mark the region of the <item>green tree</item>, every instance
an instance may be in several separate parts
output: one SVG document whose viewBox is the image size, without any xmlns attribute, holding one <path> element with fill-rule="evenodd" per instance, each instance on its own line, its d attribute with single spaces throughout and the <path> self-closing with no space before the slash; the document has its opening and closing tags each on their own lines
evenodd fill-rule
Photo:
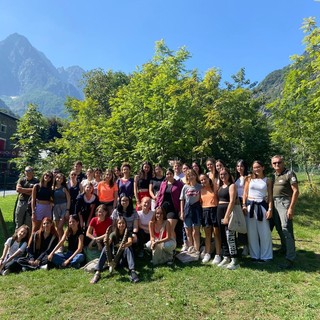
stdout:
<svg viewBox="0 0 320 320">
<path fill-rule="evenodd" d="M 319 163 L 320 143 L 318 138 L 320 131 L 320 50 L 320 30 L 312 17 L 304 20 L 303 29 L 306 34 L 304 41 L 306 48 L 305 54 L 293 56 L 293 63 L 287 76 L 281 98 L 268 105 L 268 109 L 270 110 L 273 129 L 271 136 L 274 143 L 282 146 L 282 150 L 293 160 L 303 167 L 308 176 L 310 184 L 312 184 L 311 177 L 309 174 L 309 166 Z"/>
<path fill-rule="evenodd" d="M 270 143 L 268 126 L 266 117 L 261 110 L 262 101 L 253 97 L 252 91 L 248 89 L 239 87 L 239 88 L 227 90 L 221 90 L 218 97 L 207 107 L 207 111 L 205 115 L 205 126 L 207 130 L 210 141 L 211 154 L 218 158 L 223 158 L 229 167 L 234 167 L 237 159 L 241 158 L 245 160 L 249 163 L 256 159 L 267 160 L 270 153 Z"/>
<path fill-rule="evenodd" d="M 156 43 L 156 53 L 152 60 L 144 64 L 141 69 L 133 73 L 129 84 L 120 88 L 115 98 L 111 100 L 111 116 L 107 123 L 110 132 L 108 145 L 115 161 L 119 163 L 125 160 L 137 165 L 144 159 L 167 165 L 167 160 L 178 157 L 184 159 L 189 159 L 197 155 L 196 147 L 203 138 L 199 124 L 203 113 L 201 109 L 199 91 L 200 82 L 196 72 L 189 72 L 185 70 L 185 61 L 190 57 L 189 53 L 184 47 L 175 52 L 171 51 L 162 40 Z"/>
<path fill-rule="evenodd" d="M 113 72 L 111 69 L 105 72 L 101 69 L 96 69 L 88 72 L 84 74 L 84 79 L 83 81 L 85 86 L 83 90 L 86 98 L 90 98 L 97 101 L 100 106 L 104 108 L 104 109 L 109 116 L 110 113 L 110 107 L 109 102 L 110 98 L 114 97 L 117 91 L 120 87 L 128 84 L 130 80 L 129 76 L 122 72 Z"/>
<path fill-rule="evenodd" d="M 107 120 L 107 116 L 95 100 L 88 98 L 83 101 L 73 100 L 69 100 L 69 107 L 73 109 L 74 116 L 68 124 L 62 127 L 61 138 L 57 138 L 50 146 L 51 153 L 47 160 L 51 167 L 58 167 L 65 172 L 69 171 L 74 161 L 81 160 L 85 166 L 97 166 L 104 167 L 106 163 L 108 163 L 110 158 L 109 154 L 105 154 L 101 151 L 108 149 L 104 145 L 107 140 L 107 128 L 106 124 Z"/>
<path fill-rule="evenodd" d="M 45 150 L 44 137 L 46 137 L 46 131 L 48 123 L 45 117 L 37 110 L 37 106 L 30 104 L 27 109 L 25 114 L 19 119 L 17 127 L 17 132 L 13 135 L 12 139 L 16 147 L 19 151 L 19 157 L 14 159 L 18 170 L 22 171 L 26 165 L 30 165 L 37 169 L 41 168 L 41 157 L 40 155 L 41 151 Z"/>
</svg>

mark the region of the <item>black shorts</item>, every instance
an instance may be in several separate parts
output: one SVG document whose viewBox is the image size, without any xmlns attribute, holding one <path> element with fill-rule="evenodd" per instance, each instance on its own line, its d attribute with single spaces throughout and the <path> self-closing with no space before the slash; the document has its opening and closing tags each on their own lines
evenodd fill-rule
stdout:
<svg viewBox="0 0 320 320">
<path fill-rule="evenodd" d="M 217 207 L 212 207 L 208 208 L 203 208 L 203 212 L 201 221 L 201 225 L 204 227 L 212 227 L 212 226 L 216 227 L 218 226 L 217 217 Z"/>
</svg>

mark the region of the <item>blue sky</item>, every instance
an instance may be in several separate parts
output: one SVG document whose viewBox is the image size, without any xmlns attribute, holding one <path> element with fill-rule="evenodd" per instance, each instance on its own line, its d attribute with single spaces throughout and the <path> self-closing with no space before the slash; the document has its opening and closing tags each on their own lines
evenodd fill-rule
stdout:
<svg viewBox="0 0 320 320">
<path fill-rule="evenodd" d="M 188 61 L 187 65 L 189 69 L 197 68 L 202 76 L 208 68 L 216 67 L 222 70 L 223 79 L 227 80 L 242 67 L 246 68 L 247 77 L 254 81 L 260 81 L 271 71 L 281 68 L 290 62 L 289 56 L 303 52 L 301 25 L 305 17 L 315 16 L 319 25 L 320 2 L 312 0 L 270 0 L 266 1 L 212 0 L 93 0 L 89 1 L 79 0 L 58 0 L 54 1 L 32 0 L 0 0 L 0 41 L 9 35 L 16 32 L 27 37 L 33 46 L 44 53 L 56 67 L 78 65 L 87 70 L 99 68 L 130 73 L 153 57 L 155 41 L 163 39 L 172 51 L 185 45 L 192 56 Z"/>
</svg>

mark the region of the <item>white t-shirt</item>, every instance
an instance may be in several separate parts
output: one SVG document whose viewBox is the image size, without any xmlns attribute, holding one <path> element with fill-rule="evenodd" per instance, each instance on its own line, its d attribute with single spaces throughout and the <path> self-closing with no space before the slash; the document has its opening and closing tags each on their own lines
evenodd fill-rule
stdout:
<svg viewBox="0 0 320 320">
<path fill-rule="evenodd" d="M 154 214 L 154 212 L 150 210 L 147 214 L 144 214 L 142 210 L 140 211 L 138 211 L 139 219 L 140 219 L 140 223 L 144 226 L 148 227 L 149 223 L 151 220 Z"/>
<path fill-rule="evenodd" d="M 5 245 L 9 246 L 9 250 L 7 255 L 5 258 L 5 260 L 11 256 L 18 250 L 20 249 L 21 250 L 21 254 L 17 255 L 14 260 L 18 259 L 25 251 L 27 247 L 27 242 L 23 242 L 21 245 L 16 241 L 15 240 L 11 246 L 12 238 L 11 236 L 10 239 L 9 237 L 5 243 Z"/>
</svg>

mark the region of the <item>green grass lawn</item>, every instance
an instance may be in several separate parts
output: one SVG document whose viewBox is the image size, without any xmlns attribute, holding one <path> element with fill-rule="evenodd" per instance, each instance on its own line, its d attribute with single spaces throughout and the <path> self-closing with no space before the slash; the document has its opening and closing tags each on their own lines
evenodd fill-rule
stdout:
<svg viewBox="0 0 320 320">
<path fill-rule="evenodd" d="M 297 251 L 296 267 L 289 271 L 282 271 L 277 265 L 283 261 L 283 257 L 275 256 L 274 261 L 266 265 L 255 264 L 248 259 L 242 259 L 241 268 L 231 271 L 199 263 L 185 264 L 177 263 L 171 267 L 166 266 L 153 268 L 149 265 L 147 258 L 137 262 L 137 267 L 141 282 L 136 284 L 130 283 L 127 274 L 124 270 L 117 271 L 110 277 L 105 273 L 98 284 L 90 286 L 89 281 L 92 275 L 80 270 L 58 270 L 27 272 L 0 277 L 1 294 L 0 303 L 0 319 L 114 319 L 269 319 L 320 319 L 320 211 L 318 206 L 320 202 L 320 195 L 309 192 L 302 181 L 301 188 L 302 192 L 296 209 L 295 228 Z M 0 205 L 10 231 L 13 232 L 12 214 L 15 196 L 0 197 Z M 279 238 L 275 231 L 273 237 L 275 249 L 279 246 Z M 2 250 L 4 241 L 1 229 L 0 244 Z M 304 178 L 299 176 L 300 181 Z"/>
</svg>

